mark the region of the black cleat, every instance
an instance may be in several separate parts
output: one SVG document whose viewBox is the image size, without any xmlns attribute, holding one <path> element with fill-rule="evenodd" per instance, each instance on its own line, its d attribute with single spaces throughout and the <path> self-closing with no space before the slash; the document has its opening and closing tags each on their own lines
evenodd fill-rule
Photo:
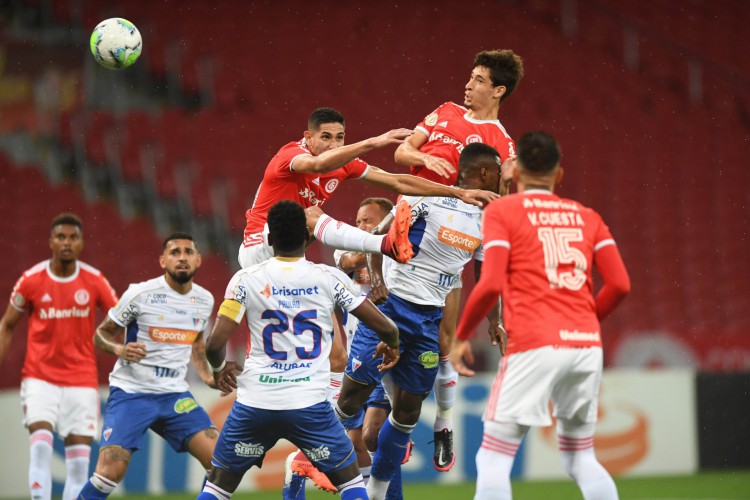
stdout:
<svg viewBox="0 0 750 500">
<path fill-rule="evenodd" d="M 435 469 L 441 472 L 446 472 L 450 470 L 455 463 L 455 455 L 453 451 L 453 434 L 452 430 L 445 429 L 434 433 L 434 449 L 433 462 Z"/>
</svg>

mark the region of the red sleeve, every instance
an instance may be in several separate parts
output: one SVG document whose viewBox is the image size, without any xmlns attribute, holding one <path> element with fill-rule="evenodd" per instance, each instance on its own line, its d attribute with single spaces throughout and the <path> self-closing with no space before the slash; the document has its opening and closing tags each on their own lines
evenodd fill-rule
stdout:
<svg viewBox="0 0 750 500">
<path fill-rule="evenodd" d="M 28 306 L 30 296 L 29 283 L 26 274 L 23 274 L 17 281 L 11 293 L 10 300 L 11 305 L 18 311 L 23 312 Z"/>
<path fill-rule="evenodd" d="M 496 304 L 504 286 L 509 256 L 509 249 L 503 246 L 493 246 L 485 251 L 485 259 L 482 265 L 480 278 L 468 298 L 458 326 L 456 337 L 460 340 L 467 340 L 471 337 L 478 326 Z"/>
<path fill-rule="evenodd" d="M 356 158 L 345 165 L 346 173 L 346 178 L 351 179 L 357 179 L 362 177 L 366 172 L 369 167 L 369 164 L 360 158 Z"/>
<path fill-rule="evenodd" d="M 97 286 L 100 299 L 100 305 L 106 313 L 112 308 L 116 306 L 119 300 L 115 291 L 107 280 L 103 275 L 99 275 L 99 279 L 97 281 Z"/>
<path fill-rule="evenodd" d="M 443 104 L 426 116 L 415 128 L 420 129 L 427 132 L 428 138 L 438 120 L 438 116 L 441 110 L 447 103 L 443 103 Z"/>
<path fill-rule="evenodd" d="M 613 311 L 620 302 L 630 291 L 630 280 L 623 261 L 616 245 L 612 243 L 599 248 L 594 255 L 594 263 L 597 270 L 603 278 L 604 284 L 596 296 L 596 305 L 597 315 L 600 320 L 604 318 Z"/>
<path fill-rule="evenodd" d="M 282 147 L 272 161 L 276 174 L 285 175 L 293 174 L 292 165 L 294 159 L 299 156 L 306 155 L 310 156 L 310 152 L 301 147 L 296 143 L 291 143 L 286 146 Z"/>
</svg>

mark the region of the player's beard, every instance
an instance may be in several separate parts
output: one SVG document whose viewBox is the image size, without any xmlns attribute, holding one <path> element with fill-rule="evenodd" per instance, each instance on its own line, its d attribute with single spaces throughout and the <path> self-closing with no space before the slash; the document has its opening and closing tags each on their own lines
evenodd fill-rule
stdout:
<svg viewBox="0 0 750 500">
<path fill-rule="evenodd" d="M 186 273 L 187 272 L 183 272 L 179 273 L 175 272 L 167 271 L 170 276 L 175 282 L 180 284 L 184 284 L 188 282 L 194 277 L 195 271 Z"/>
</svg>

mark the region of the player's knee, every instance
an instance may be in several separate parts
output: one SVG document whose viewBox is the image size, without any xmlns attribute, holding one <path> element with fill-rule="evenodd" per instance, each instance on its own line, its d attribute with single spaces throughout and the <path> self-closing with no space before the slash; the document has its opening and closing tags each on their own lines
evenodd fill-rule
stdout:
<svg viewBox="0 0 750 500">
<path fill-rule="evenodd" d="M 380 428 L 370 425 L 365 425 L 363 428 L 363 440 L 368 451 L 373 452 L 377 451 L 378 443 L 378 437 Z"/>
<path fill-rule="evenodd" d="M 110 446 L 101 449 L 95 472 L 101 476 L 115 483 L 120 483 L 124 477 L 128 467 L 131 455 L 129 451 L 119 446 Z"/>
</svg>

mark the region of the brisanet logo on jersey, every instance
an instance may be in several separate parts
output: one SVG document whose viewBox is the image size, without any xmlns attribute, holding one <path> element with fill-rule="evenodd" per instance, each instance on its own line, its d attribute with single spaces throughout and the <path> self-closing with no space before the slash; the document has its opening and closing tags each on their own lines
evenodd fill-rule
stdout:
<svg viewBox="0 0 750 500">
<path fill-rule="evenodd" d="M 305 288 L 289 288 L 285 286 L 278 288 L 271 286 L 271 295 L 276 296 L 298 296 L 315 295 L 319 294 L 319 290 L 318 286 L 311 287 Z"/>
</svg>

